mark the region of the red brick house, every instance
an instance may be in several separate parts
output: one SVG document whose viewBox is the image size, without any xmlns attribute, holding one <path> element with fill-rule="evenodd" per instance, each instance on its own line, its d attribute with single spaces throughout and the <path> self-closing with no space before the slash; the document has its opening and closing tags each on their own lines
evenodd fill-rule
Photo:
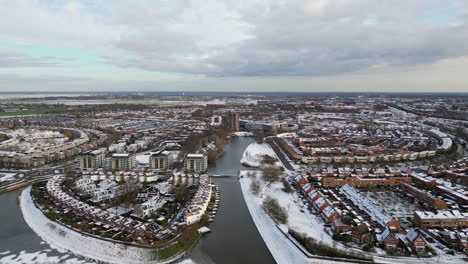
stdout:
<svg viewBox="0 0 468 264">
<path fill-rule="evenodd" d="M 384 249 L 388 250 L 392 249 L 396 249 L 398 246 L 398 241 L 394 234 L 390 231 L 390 228 L 386 228 L 384 232 L 378 237 L 379 242 L 383 245 Z"/>
<path fill-rule="evenodd" d="M 361 225 L 354 227 L 351 234 L 353 243 L 354 243 L 358 245 L 362 245 L 368 242 L 372 242 L 372 235 L 369 231 L 368 227 L 364 224 L 361 224 Z"/>
<path fill-rule="evenodd" d="M 350 231 L 354 228 L 353 227 L 351 224 L 352 218 L 348 216 L 335 216 L 332 222 L 331 221 L 331 225 L 333 232 L 335 232 L 340 233 Z"/>
<path fill-rule="evenodd" d="M 334 208 L 334 207 L 330 205 L 325 208 L 322 213 L 322 217 L 324 218 L 327 223 L 333 223 L 336 217 L 341 216 L 341 214 L 339 210 Z"/>
<path fill-rule="evenodd" d="M 406 234 L 406 238 L 409 243 L 409 245 L 414 251 L 419 252 L 425 251 L 427 244 L 427 243 L 421 234 L 418 229 L 412 229 Z"/>
</svg>

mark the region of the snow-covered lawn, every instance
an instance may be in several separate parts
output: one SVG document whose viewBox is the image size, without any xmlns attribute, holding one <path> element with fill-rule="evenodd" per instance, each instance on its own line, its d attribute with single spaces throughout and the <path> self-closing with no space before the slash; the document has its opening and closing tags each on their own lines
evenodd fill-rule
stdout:
<svg viewBox="0 0 468 264">
<path fill-rule="evenodd" d="M 294 264 L 299 264 L 306 263 L 306 256 L 295 246 L 294 246 L 276 226 L 273 220 L 269 217 L 261 206 L 262 199 L 253 195 L 250 190 L 250 186 L 252 179 L 248 177 L 246 171 L 241 171 L 242 179 L 241 177 L 240 183 L 244 197 L 246 203 L 253 220 L 255 223 L 259 232 L 277 263 L 281 264 L 285 264 L 289 263 Z"/>
<path fill-rule="evenodd" d="M 287 210 L 288 216 L 288 224 L 283 227 L 287 230 L 289 228 L 302 233 L 306 233 L 310 236 L 330 245 L 334 244 L 333 239 L 326 233 L 322 220 L 309 212 L 306 205 L 298 196 L 296 192 L 290 193 L 283 192 L 283 184 L 280 182 L 276 182 L 272 184 L 267 188 L 265 183 L 263 181 L 259 180 L 263 192 L 260 197 L 253 196 L 253 200 L 260 205 L 265 197 L 269 196 L 278 200 L 278 203 Z M 249 178 L 247 175 L 253 171 L 241 171 L 240 175 L 244 176 L 241 183 L 248 185 L 247 189 L 250 194 L 250 184 L 253 178 Z M 261 176 L 261 172 L 257 172 L 255 178 L 259 179 Z"/>
<path fill-rule="evenodd" d="M 265 156 L 269 156 L 277 160 L 275 164 L 275 166 L 280 166 L 282 162 L 279 162 L 277 157 L 273 150 L 268 144 L 264 143 L 260 144 L 256 143 L 251 143 L 245 150 L 241 158 L 240 162 L 244 165 L 246 166 L 258 168 L 262 166 L 262 160 L 263 162 Z"/>
<path fill-rule="evenodd" d="M 122 245 L 124 244 L 114 243 L 84 235 L 51 221 L 43 215 L 41 211 L 35 206 L 30 195 L 30 191 L 31 187 L 27 187 L 21 194 L 20 205 L 23 216 L 27 224 L 45 241 L 51 245 L 59 249 L 69 251 L 77 255 L 108 263 L 162 263 L 152 259 L 152 249 L 148 249 Z"/>
<path fill-rule="evenodd" d="M 379 191 L 373 192 L 369 191 L 364 193 L 366 196 L 374 201 L 383 208 L 391 215 L 398 218 L 408 217 L 412 217 L 415 210 L 422 210 L 407 199 L 400 197 L 397 193 L 390 190 L 385 191 Z"/>
<path fill-rule="evenodd" d="M 0 183 L 7 181 L 10 181 L 15 180 L 16 173 L 0 173 Z"/>
<path fill-rule="evenodd" d="M 149 164 L 149 160 L 152 153 L 150 151 L 149 153 L 141 154 L 136 155 L 135 159 L 138 164 Z"/>
</svg>

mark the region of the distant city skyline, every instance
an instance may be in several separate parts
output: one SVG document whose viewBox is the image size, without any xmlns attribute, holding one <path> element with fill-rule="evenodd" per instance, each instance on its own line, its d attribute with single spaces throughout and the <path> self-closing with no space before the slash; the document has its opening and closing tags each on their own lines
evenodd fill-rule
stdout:
<svg viewBox="0 0 468 264">
<path fill-rule="evenodd" d="M 204 0 L 112 1 L 0 0 L 2 21 L 0 28 L 0 92 L 42 91 L 46 92 L 139 91 L 298 92 L 467 92 L 468 76 L 468 1 L 462 0 L 437 1 L 399 0 L 382 2 L 373 0 L 240 0 Z"/>
</svg>

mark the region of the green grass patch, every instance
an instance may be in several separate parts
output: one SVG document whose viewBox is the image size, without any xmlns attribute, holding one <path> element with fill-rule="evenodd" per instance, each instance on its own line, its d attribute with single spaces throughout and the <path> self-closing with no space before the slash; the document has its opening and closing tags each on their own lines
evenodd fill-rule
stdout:
<svg viewBox="0 0 468 264">
<path fill-rule="evenodd" d="M 177 242 L 169 246 L 159 250 L 159 255 L 161 260 L 167 259 L 183 251 L 183 247 Z"/>
<path fill-rule="evenodd" d="M 14 116 L 33 115 L 54 114 L 58 113 L 62 113 L 67 111 L 67 109 L 63 107 L 55 107 L 51 108 L 38 108 L 21 111 L 11 112 L 0 112 L 0 116 Z"/>
</svg>

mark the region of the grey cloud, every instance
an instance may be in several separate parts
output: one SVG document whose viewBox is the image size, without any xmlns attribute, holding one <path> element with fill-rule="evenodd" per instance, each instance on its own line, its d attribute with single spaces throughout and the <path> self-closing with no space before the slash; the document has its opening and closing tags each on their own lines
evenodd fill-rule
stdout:
<svg viewBox="0 0 468 264">
<path fill-rule="evenodd" d="M 188 32 L 176 32 L 169 30 L 171 23 L 161 25 L 164 29 L 143 31 L 133 35 L 125 35 L 114 45 L 131 53 L 133 57 L 113 60 L 108 62 L 120 65 L 142 68 L 153 71 L 171 71 L 188 73 L 205 74 L 209 76 L 316 76 L 331 75 L 361 71 L 377 66 L 412 65 L 430 63 L 446 58 L 453 58 L 468 55 L 468 28 L 465 17 L 461 16 L 463 23 L 454 27 L 448 23 L 425 24 L 418 21 L 418 15 L 424 11 L 420 1 L 395 1 L 383 3 L 372 0 L 347 0 L 327 1 L 322 0 L 308 1 L 291 0 L 285 3 L 276 3 L 272 1 L 258 1 L 237 6 L 227 3 L 239 13 L 239 20 L 249 24 L 251 29 L 246 33 L 254 37 L 227 46 L 207 47 L 200 45 L 197 37 Z M 454 1 L 456 7 L 467 8 L 467 4 L 462 1 Z M 445 5 L 436 3 L 428 7 L 435 11 Z"/>
<path fill-rule="evenodd" d="M 72 58 L 58 57 L 52 56 L 38 57 L 34 57 L 18 51 L 10 49 L 5 49 L 0 47 L 0 68 L 21 67 L 53 67 L 62 65 L 63 62 L 68 61 L 75 60 Z"/>
</svg>

